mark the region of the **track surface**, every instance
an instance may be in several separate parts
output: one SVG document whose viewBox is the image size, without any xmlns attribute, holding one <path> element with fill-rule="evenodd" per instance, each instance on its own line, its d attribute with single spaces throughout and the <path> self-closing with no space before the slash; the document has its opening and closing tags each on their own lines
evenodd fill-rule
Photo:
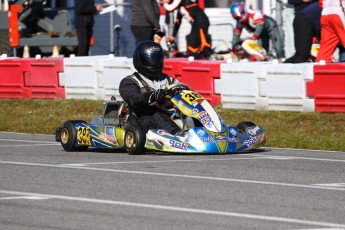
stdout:
<svg viewBox="0 0 345 230">
<path fill-rule="evenodd" d="M 283 149 L 263 148 L 255 153 L 224 155 L 178 155 L 150 153 L 145 155 L 131 156 L 121 152 L 103 152 L 95 151 L 66 153 L 52 135 L 35 135 L 0 132 L 0 229 L 151 229 L 322 229 L 345 229 L 345 153 Z"/>
</svg>

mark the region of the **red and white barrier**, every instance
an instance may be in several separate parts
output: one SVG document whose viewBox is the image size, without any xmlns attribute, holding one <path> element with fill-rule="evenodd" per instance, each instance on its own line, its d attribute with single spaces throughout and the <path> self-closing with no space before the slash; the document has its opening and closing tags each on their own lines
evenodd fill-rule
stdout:
<svg viewBox="0 0 345 230">
<path fill-rule="evenodd" d="M 63 58 L 28 59 L 30 58 L 8 58 L 0 60 L 0 98 L 66 98 L 65 88 L 60 83 L 60 74 L 64 71 Z"/>
<path fill-rule="evenodd" d="M 338 63 L 322 65 L 313 63 L 295 64 L 274 64 L 270 62 L 227 63 L 223 61 L 188 60 L 187 58 L 172 58 L 165 60 L 164 72 L 188 84 L 207 99 L 214 106 L 220 105 L 224 108 L 259 110 L 297 111 L 345 112 L 345 64 Z M 71 58 L 4 58 L 0 59 L 0 98 L 53 98 L 94 99 L 109 100 L 111 96 L 115 96 L 118 100 L 122 100 L 120 96 L 118 87 L 121 80 L 135 71 L 131 58 L 121 57 L 108 56 L 77 57 Z"/>
</svg>

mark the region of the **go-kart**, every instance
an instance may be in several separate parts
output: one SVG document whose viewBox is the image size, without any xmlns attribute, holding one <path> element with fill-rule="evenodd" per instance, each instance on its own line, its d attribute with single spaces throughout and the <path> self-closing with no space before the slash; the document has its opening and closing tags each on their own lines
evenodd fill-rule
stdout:
<svg viewBox="0 0 345 230">
<path fill-rule="evenodd" d="M 228 48 L 224 50 L 215 52 L 212 56 L 212 59 L 221 60 L 230 59 L 234 59 L 238 61 L 242 61 L 245 60 L 252 62 L 261 61 L 267 61 L 269 60 L 269 56 L 267 54 L 266 50 L 259 44 L 257 40 L 247 39 L 241 39 L 239 42 L 233 45 L 232 49 Z"/>
<path fill-rule="evenodd" d="M 102 110 L 103 114 L 92 118 L 90 123 L 79 120 L 71 120 L 67 121 L 61 126 L 56 129 L 56 141 L 61 143 L 63 148 L 67 151 L 82 151 L 90 147 L 112 149 L 124 149 L 130 154 L 143 154 L 149 150 L 154 151 L 174 153 L 184 153 L 215 154 L 232 153 L 246 151 L 256 149 L 265 144 L 266 138 L 266 134 L 263 127 L 257 126 L 252 121 L 243 121 L 235 126 L 227 126 L 222 118 L 206 99 L 196 92 L 190 89 L 189 85 L 182 83 L 171 84 L 167 89 L 168 97 L 173 106 L 166 110 L 162 105 L 161 109 L 170 114 L 172 119 L 184 130 L 184 134 L 175 136 L 162 129 L 155 129 L 147 130 L 142 127 L 138 119 L 125 102 L 113 100 L 102 103 Z"/>
<path fill-rule="evenodd" d="M 268 59 L 267 53 L 265 49 L 259 44 L 257 40 L 247 39 L 243 40 L 239 40 L 241 41 L 239 43 L 234 45 L 233 50 L 233 51 L 239 59 L 247 59 L 250 61 L 267 61 Z"/>
</svg>

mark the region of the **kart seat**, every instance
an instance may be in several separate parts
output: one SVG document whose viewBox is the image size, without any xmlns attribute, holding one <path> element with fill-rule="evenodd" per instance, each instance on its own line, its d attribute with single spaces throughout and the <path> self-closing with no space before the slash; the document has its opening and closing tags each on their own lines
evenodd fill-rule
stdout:
<svg viewBox="0 0 345 230">
<path fill-rule="evenodd" d="M 123 125 L 123 119 L 126 119 L 127 111 L 125 111 L 125 103 L 121 101 L 117 101 L 113 96 L 110 101 L 106 101 L 102 103 L 102 116 L 96 116 L 92 118 L 91 123 L 94 124 L 104 125 L 115 126 L 121 126 L 122 123 Z"/>
</svg>

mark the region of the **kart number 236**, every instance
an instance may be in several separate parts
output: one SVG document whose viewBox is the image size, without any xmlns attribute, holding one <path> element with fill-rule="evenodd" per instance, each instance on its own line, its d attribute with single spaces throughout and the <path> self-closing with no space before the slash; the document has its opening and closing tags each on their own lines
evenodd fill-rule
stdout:
<svg viewBox="0 0 345 230">
<path fill-rule="evenodd" d="M 80 145 L 91 145 L 90 136 L 90 128 L 84 127 L 79 127 L 78 130 L 78 134 L 77 138 L 79 146 Z"/>
</svg>

